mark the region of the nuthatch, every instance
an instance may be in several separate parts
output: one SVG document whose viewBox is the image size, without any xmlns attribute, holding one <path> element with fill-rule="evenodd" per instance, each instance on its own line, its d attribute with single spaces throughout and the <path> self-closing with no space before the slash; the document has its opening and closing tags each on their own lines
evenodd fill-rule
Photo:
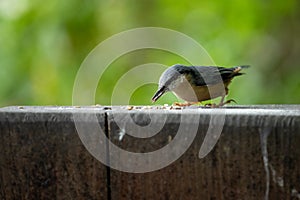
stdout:
<svg viewBox="0 0 300 200">
<path fill-rule="evenodd" d="M 233 78 L 236 76 L 243 75 L 239 72 L 244 68 L 248 68 L 250 66 L 238 66 L 230 68 L 219 67 L 213 66 L 187 66 L 176 64 L 164 71 L 160 78 L 158 91 L 154 95 L 152 99 L 153 102 L 157 101 L 163 94 L 169 91 L 173 92 L 176 96 L 186 101 L 186 104 L 177 104 L 180 105 L 191 105 L 191 104 L 220 97 L 222 97 L 220 103 L 216 106 L 222 106 L 235 100 L 229 100 L 225 102 L 224 101 L 225 96 L 228 94 L 228 86 Z"/>
</svg>

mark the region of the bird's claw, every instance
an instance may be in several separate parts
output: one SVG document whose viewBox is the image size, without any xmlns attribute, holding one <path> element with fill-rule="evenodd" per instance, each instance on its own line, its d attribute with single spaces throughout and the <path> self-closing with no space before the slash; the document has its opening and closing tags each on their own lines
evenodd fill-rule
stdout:
<svg viewBox="0 0 300 200">
<path fill-rule="evenodd" d="M 218 107 L 218 105 L 214 103 L 208 103 L 203 106 L 207 107 L 214 108 Z"/>
<path fill-rule="evenodd" d="M 211 103 L 205 104 L 205 107 L 218 108 L 223 106 L 232 102 L 237 103 L 234 99 L 229 99 L 231 100 L 228 100 L 224 102 L 221 101 L 219 104 Z"/>
<path fill-rule="evenodd" d="M 219 106 L 222 106 L 230 103 L 233 102 L 237 104 L 237 103 L 234 99 L 230 99 L 224 102 L 220 102 Z"/>
<path fill-rule="evenodd" d="M 189 106 L 199 103 L 197 102 L 188 102 L 182 103 L 178 102 L 174 102 L 173 105 L 174 106 L 179 106 L 183 107 L 185 106 Z"/>
</svg>

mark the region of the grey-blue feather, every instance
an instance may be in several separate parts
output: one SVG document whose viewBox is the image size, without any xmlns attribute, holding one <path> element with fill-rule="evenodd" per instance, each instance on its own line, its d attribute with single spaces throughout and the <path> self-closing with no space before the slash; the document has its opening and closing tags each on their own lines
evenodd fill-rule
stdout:
<svg viewBox="0 0 300 200">
<path fill-rule="evenodd" d="M 177 64 L 171 67 L 181 74 L 183 74 L 191 77 L 190 82 L 191 80 L 192 84 L 198 86 L 213 85 L 221 82 L 230 81 L 233 77 L 238 76 L 244 74 L 239 72 L 241 69 L 251 67 L 247 65 L 238 66 L 230 68 L 227 68 L 215 66 L 186 66 Z"/>
</svg>

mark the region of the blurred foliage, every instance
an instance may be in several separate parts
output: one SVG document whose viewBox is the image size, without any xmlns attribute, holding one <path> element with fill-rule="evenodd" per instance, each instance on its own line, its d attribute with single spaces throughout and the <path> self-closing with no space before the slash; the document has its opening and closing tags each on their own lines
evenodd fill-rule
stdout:
<svg viewBox="0 0 300 200">
<path fill-rule="evenodd" d="M 39 0 L 0 0 L 0 106 L 15 105 L 72 105 L 72 92 L 74 80 L 78 69 L 86 56 L 97 44 L 116 33 L 136 27 L 155 26 L 173 29 L 189 35 L 205 47 L 218 66 L 232 66 L 242 64 L 248 64 L 253 67 L 246 71 L 247 75 L 234 80 L 230 87 L 230 93 L 228 98 L 234 98 L 239 104 L 282 103 L 300 103 L 300 97 L 300 13 L 299 0 L 273 1 L 248 0 L 210 1 L 132 0 L 90 0 L 86 1 L 78 0 L 54 0 L 47 2 Z M 145 63 L 154 62 L 169 65 L 177 63 L 186 63 L 183 59 L 170 53 L 156 50 L 142 50 L 125 55 L 116 60 L 101 79 L 97 92 L 96 104 L 110 104 L 110 98 L 115 83 L 124 73 L 133 67 Z M 156 89 L 157 85 L 146 85 L 137 89 L 130 100 L 130 104 L 149 104 L 151 97 Z M 157 103 L 172 103 L 176 98 L 170 94 Z"/>
</svg>

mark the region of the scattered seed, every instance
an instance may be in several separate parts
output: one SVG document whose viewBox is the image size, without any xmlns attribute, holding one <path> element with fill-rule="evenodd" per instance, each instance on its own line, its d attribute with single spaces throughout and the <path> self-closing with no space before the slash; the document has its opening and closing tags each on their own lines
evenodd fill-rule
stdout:
<svg viewBox="0 0 300 200">
<path fill-rule="evenodd" d="M 132 106 L 127 106 L 127 110 L 131 110 L 135 107 Z"/>
<path fill-rule="evenodd" d="M 174 106 L 174 109 L 179 110 L 181 110 L 183 108 L 179 106 Z"/>
</svg>

